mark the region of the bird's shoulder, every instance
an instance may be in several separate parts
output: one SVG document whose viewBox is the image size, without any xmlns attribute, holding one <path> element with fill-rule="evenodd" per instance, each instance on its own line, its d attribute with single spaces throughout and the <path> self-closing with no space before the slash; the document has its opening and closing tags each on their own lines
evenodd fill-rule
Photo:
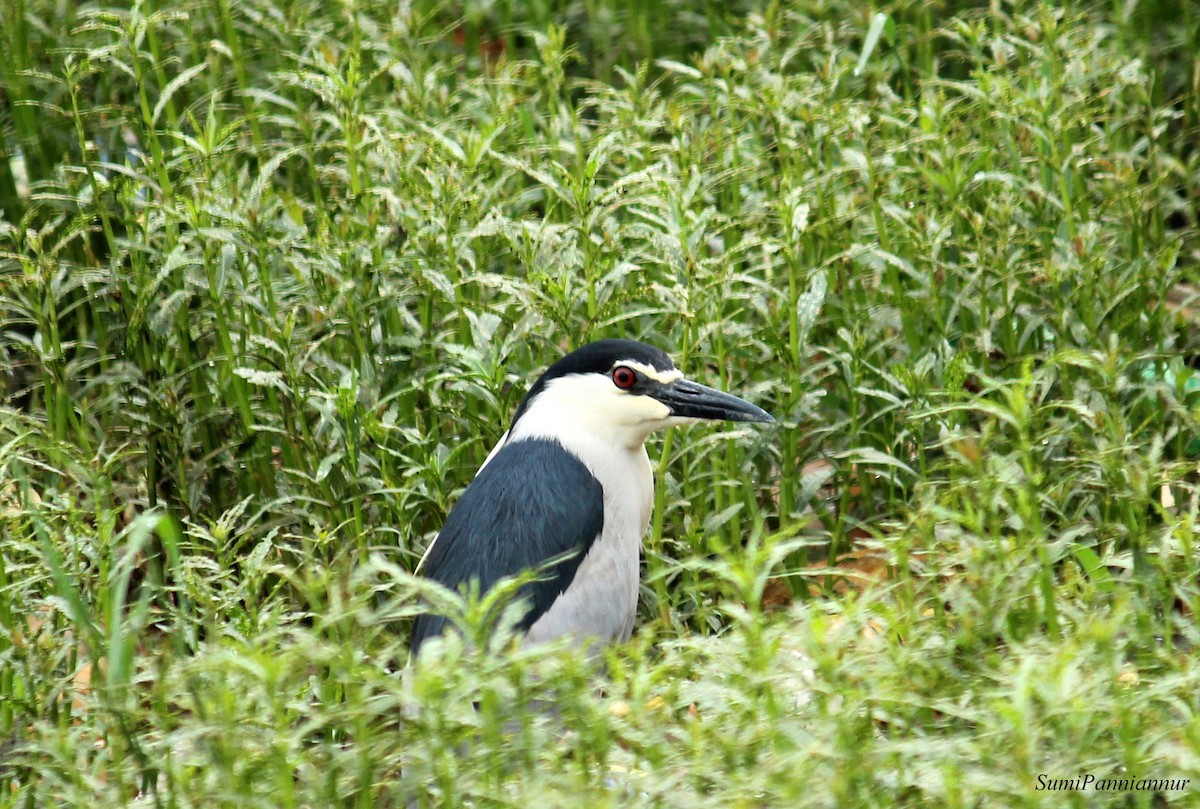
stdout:
<svg viewBox="0 0 1200 809">
<path fill-rule="evenodd" d="M 452 589 L 475 579 L 484 593 L 498 581 L 530 569 L 546 568 L 540 577 L 521 588 L 521 595 L 531 599 L 531 608 L 520 626 L 529 627 L 570 584 L 581 561 L 604 528 L 603 487 L 585 464 L 554 439 L 534 438 L 507 442 L 482 468 L 450 512 L 423 565 L 422 574 Z"/>
<path fill-rule="evenodd" d="M 426 562 L 425 574 L 451 587 L 473 576 L 478 577 L 484 591 L 500 577 L 513 575 L 581 545 L 584 552 L 603 528 L 603 488 L 585 464 L 556 441 L 542 438 L 510 441 L 480 471 L 451 510 Z"/>
</svg>

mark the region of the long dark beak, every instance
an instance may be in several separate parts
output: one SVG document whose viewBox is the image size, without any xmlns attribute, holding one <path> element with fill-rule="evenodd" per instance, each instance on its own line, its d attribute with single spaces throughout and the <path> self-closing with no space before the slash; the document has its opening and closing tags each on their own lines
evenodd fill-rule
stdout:
<svg viewBox="0 0 1200 809">
<path fill-rule="evenodd" d="M 776 421 L 771 415 L 762 409 L 738 397 L 685 379 L 680 379 L 661 386 L 650 395 L 670 408 L 672 416 L 687 418 L 743 422 L 770 423 Z"/>
</svg>

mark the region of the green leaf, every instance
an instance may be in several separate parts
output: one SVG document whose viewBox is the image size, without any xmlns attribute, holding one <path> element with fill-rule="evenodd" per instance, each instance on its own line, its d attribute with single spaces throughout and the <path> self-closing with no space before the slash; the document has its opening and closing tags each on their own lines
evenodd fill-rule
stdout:
<svg viewBox="0 0 1200 809">
<path fill-rule="evenodd" d="M 1115 592 L 1116 586 L 1108 569 L 1102 562 L 1100 558 L 1092 548 L 1084 545 L 1074 545 L 1071 550 L 1076 559 L 1083 568 L 1089 578 L 1102 592 L 1109 593 Z"/>
<path fill-rule="evenodd" d="M 859 59 L 854 71 L 855 76 L 860 76 L 877 45 L 881 35 L 886 33 L 890 41 L 894 34 L 894 23 L 888 14 L 882 12 L 878 12 L 872 15 L 870 26 L 867 33 Z"/>
</svg>

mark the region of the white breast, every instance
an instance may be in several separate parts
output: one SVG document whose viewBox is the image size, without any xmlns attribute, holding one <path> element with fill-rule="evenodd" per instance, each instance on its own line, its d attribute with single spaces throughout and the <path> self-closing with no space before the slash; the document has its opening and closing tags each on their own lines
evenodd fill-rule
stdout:
<svg viewBox="0 0 1200 809">
<path fill-rule="evenodd" d="M 647 529 L 652 507 L 653 473 L 644 445 L 632 450 L 619 446 L 589 442 L 567 448 L 581 459 L 603 486 L 605 521 L 601 535 L 592 546 L 577 570 L 574 580 L 546 613 L 533 624 L 526 637 L 526 643 L 538 643 L 569 635 L 583 642 L 589 639 L 602 642 L 627 640 L 632 631 L 638 599 L 641 543 Z"/>
</svg>

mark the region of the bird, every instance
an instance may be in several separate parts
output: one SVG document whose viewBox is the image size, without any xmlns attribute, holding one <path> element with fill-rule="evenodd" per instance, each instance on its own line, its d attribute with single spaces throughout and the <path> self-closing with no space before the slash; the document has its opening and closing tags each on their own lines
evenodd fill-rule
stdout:
<svg viewBox="0 0 1200 809">
<path fill-rule="evenodd" d="M 528 390 L 510 424 L 454 506 L 418 564 L 416 573 L 452 590 L 470 587 L 473 581 L 482 595 L 502 580 L 534 569 L 540 572 L 515 591 L 525 607 L 514 629 L 523 644 L 540 644 L 568 636 L 570 642 L 595 649 L 631 638 L 639 591 L 641 546 L 652 512 L 654 480 L 645 442 L 654 430 L 701 420 L 764 423 L 776 421 L 767 411 L 740 398 L 686 379 L 664 351 L 639 341 L 610 338 L 588 343 L 555 361 Z M 409 651 L 415 660 L 423 643 L 444 633 L 449 625 L 447 616 L 425 611 L 415 619 Z"/>
</svg>

